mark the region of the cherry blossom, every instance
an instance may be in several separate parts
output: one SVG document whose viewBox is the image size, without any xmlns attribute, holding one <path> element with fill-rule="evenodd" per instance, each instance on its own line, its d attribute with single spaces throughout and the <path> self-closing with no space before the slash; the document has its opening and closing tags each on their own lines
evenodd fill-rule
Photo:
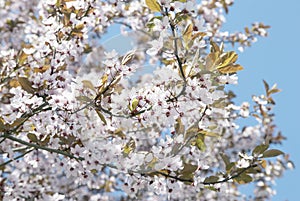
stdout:
<svg viewBox="0 0 300 201">
<path fill-rule="evenodd" d="M 232 200 L 248 198 L 238 189 L 241 184 L 255 182 L 254 196 L 258 199 L 268 199 L 276 193 L 274 186 L 276 179 L 282 176 L 285 170 L 294 168 L 288 155 L 274 148 L 274 144 L 281 144 L 285 138 L 275 127 L 273 109 L 274 105 L 273 94 L 280 91 L 276 85 L 270 86 L 264 80 L 265 94 L 254 95 L 251 102 L 234 103 L 235 94 L 226 87 L 238 84 L 238 72 L 244 68 L 237 61 L 238 56 L 227 43 L 234 45 L 241 50 L 245 50 L 261 36 L 267 36 L 268 25 L 256 23 L 242 31 L 234 33 L 221 30 L 229 7 L 233 4 L 233 0 L 177 1 L 161 0 L 131 1 L 65 0 L 45 0 L 41 1 L 0 1 L 0 28 L 1 32 L 0 63 L 0 200 L 133 200 Z M 136 46 L 125 53 L 117 50 L 106 50 L 102 38 L 116 26 L 119 30 L 118 34 L 132 34 Z M 238 121 L 252 118 L 257 121 L 252 125 L 243 125 Z M 143 74 L 139 75 L 140 69 L 146 69 Z"/>
</svg>

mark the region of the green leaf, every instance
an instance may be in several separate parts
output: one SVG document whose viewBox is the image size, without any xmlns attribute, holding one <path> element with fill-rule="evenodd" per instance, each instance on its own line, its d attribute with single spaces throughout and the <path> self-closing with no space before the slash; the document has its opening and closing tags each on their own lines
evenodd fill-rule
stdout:
<svg viewBox="0 0 300 201">
<path fill-rule="evenodd" d="M 34 142 L 38 142 L 39 141 L 36 135 L 32 133 L 28 133 L 27 136 L 30 141 Z"/>
<path fill-rule="evenodd" d="M 131 107 L 131 111 L 137 110 L 136 109 L 139 103 L 139 100 L 135 98 L 132 100 Z"/>
<path fill-rule="evenodd" d="M 157 1 L 155 0 L 145 0 L 146 4 L 151 11 L 154 12 L 161 12 L 161 7 Z"/>
<path fill-rule="evenodd" d="M 214 132 L 203 130 L 202 129 L 199 133 L 206 136 L 211 137 L 220 137 L 220 135 Z"/>
<path fill-rule="evenodd" d="M 97 109 L 95 110 L 97 114 L 101 120 L 106 126 L 107 124 L 106 120 L 103 114 Z"/>
<path fill-rule="evenodd" d="M 261 144 L 263 145 L 260 145 L 256 146 L 252 152 L 253 157 L 255 155 L 257 155 L 257 156 L 265 152 L 269 147 L 269 145 Z"/>
<path fill-rule="evenodd" d="M 119 128 L 113 132 L 113 134 L 123 139 L 127 136 L 125 135 L 122 128 Z"/>
<path fill-rule="evenodd" d="M 92 101 L 89 97 L 85 96 L 77 96 L 76 99 L 81 102 L 83 103 L 87 103 Z"/>
<path fill-rule="evenodd" d="M 249 174 L 256 174 L 261 172 L 261 168 L 258 166 L 254 166 L 256 167 L 252 167 L 246 170 L 245 172 Z"/>
<path fill-rule="evenodd" d="M 219 177 L 215 176 L 210 176 L 206 178 L 205 177 L 204 183 L 207 183 L 208 184 L 217 182 L 219 179 Z"/>
<path fill-rule="evenodd" d="M 220 189 L 213 186 L 205 186 L 204 188 L 217 192 L 221 191 L 220 190 Z"/>
<path fill-rule="evenodd" d="M 226 171 L 229 172 L 231 171 L 234 166 L 235 168 L 235 164 L 236 163 L 233 162 L 229 163 L 226 167 Z"/>
<path fill-rule="evenodd" d="M 283 154 L 285 153 L 281 151 L 276 149 L 272 149 L 265 151 L 263 154 L 263 158 L 274 157 L 278 156 L 279 155 Z"/>
<path fill-rule="evenodd" d="M 194 125 L 190 127 L 186 130 L 184 138 L 186 140 L 192 137 L 196 136 L 199 130 L 198 125 Z"/>
<path fill-rule="evenodd" d="M 86 88 L 91 89 L 91 90 L 96 92 L 95 88 L 91 81 L 87 80 L 82 80 L 83 87 Z"/>
<path fill-rule="evenodd" d="M 130 139 L 123 148 L 123 152 L 125 156 L 128 156 L 131 152 L 135 150 L 136 146 L 136 144 L 133 138 L 130 138 Z"/>
<path fill-rule="evenodd" d="M 36 91 L 35 90 L 32 86 L 31 82 L 25 77 L 18 77 L 18 81 L 20 84 L 22 88 L 22 89 L 31 94 L 32 94 Z"/>
<path fill-rule="evenodd" d="M 220 153 L 220 155 L 224 162 L 226 167 L 230 164 L 230 162 L 229 158 L 226 154 L 222 153 Z"/>
<path fill-rule="evenodd" d="M 244 184 L 252 182 L 253 178 L 249 175 L 245 173 L 242 174 L 238 176 L 238 177 L 234 179 L 236 182 L 240 184 Z"/>
<path fill-rule="evenodd" d="M 198 165 L 193 165 L 188 163 L 184 163 L 184 168 L 177 174 L 179 174 L 179 178 L 187 180 L 189 179 L 193 179 L 195 171 L 198 169 Z"/>
<path fill-rule="evenodd" d="M 206 150 L 206 146 L 204 140 L 204 135 L 199 134 L 199 136 L 198 134 L 195 142 L 196 144 L 195 143 L 196 146 L 199 150 L 204 152 Z"/>
</svg>

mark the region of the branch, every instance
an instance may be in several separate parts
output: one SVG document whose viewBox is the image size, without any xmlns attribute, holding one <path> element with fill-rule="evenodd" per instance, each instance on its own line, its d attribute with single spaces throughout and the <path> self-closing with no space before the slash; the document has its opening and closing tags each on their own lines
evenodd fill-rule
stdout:
<svg viewBox="0 0 300 201">
<path fill-rule="evenodd" d="M 175 25 L 169 19 L 169 24 L 171 28 L 172 33 L 174 40 L 174 54 L 176 58 L 180 72 L 180 73 L 183 78 L 184 84 L 182 89 L 180 93 L 175 97 L 168 100 L 166 101 L 170 102 L 177 99 L 178 98 L 182 95 L 183 95 L 186 89 L 186 78 L 183 69 L 182 62 L 179 56 L 178 51 L 178 46 L 177 39 L 178 39 L 176 35 L 175 29 Z M 167 17 L 168 16 L 168 12 L 166 7 L 165 13 Z"/>
<path fill-rule="evenodd" d="M 159 174 L 168 178 L 170 178 L 174 179 L 178 181 L 185 182 L 193 183 L 195 181 L 192 179 L 186 179 L 171 175 L 164 173 L 165 172 L 155 171 L 157 172 L 153 172 Z"/>
<path fill-rule="evenodd" d="M 6 165 L 20 158 L 21 158 L 27 154 L 33 151 L 35 149 L 29 149 L 29 150 L 18 156 L 13 159 L 9 160 L 4 163 L 0 164 L 0 169 L 4 167 Z"/>
<path fill-rule="evenodd" d="M 227 177 L 222 180 L 213 182 L 202 182 L 202 184 L 207 185 L 211 185 L 221 183 L 223 183 L 236 178 L 240 176 L 243 173 L 249 169 L 258 166 L 255 164 L 253 164 L 249 166 L 248 167 L 241 170 L 237 173 L 235 175 L 229 176 Z"/>
<path fill-rule="evenodd" d="M 44 108 L 44 107 L 49 105 L 49 103 L 47 102 L 45 102 L 39 106 L 31 111 L 32 112 L 26 112 L 23 114 L 22 114 L 21 118 L 24 118 L 24 121 L 15 127 L 11 132 L 14 132 L 18 130 L 23 124 L 23 123 L 36 114 L 38 114 L 40 112 L 46 111 L 49 110 L 53 109 L 50 107 Z"/>
<path fill-rule="evenodd" d="M 179 58 L 178 51 L 177 37 L 175 31 L 175 27 L 173 23 L 174 22 L 169 21 L 169 24 L 171 28 L 173 37 L 174 39 L 174 54 L 176 58 L 180 71 L 181 74 L 183 78 L 184 82 L 186 82 L 186 78 L 183 70 L 182 63 L 181 59 Z M 166 14 L 168 17 L 168 13 L 166 10 Z"/>
<path fill-rule="evenodd" d="M 223 180 L 212 182 L 201 182 L 201 184 L 206 185 L 213 185 L 215 184 L 228 182 L 230 180 L 234 179 L 238 177 L 243 173 L 249 169 L 257 166 L 258 165 L 254 164 L 248 167 L 243 169 L 234 175 L 233 176 L 229 176 L 223 179 Z M 193 183 L 194 181 L 194 179 L 189 179 L 181 178 L 177 176 L 172 175 L 159 171 L 154 171 L 156 172 L 145 173 L 141 175 L 143 175 L 150 176 L 154 174 L 158 174 L 167 177 L 165 178 L 170 178 L 174 179 L 178 181 L 185 182 Z"/>
<path fill-rule="evenodd" d="M 81 157 L 76 157 L 73 155 L 64 151 L 47 147 L 42 146 L 40 145 L 27 142 L 18 138 L 13 137 L 12 135 L 6 134 L 2 136 L 0 136 L 6 138 L 19 143 L 27 146 L 30 147 L 47 151 L 51 153 L 55 153 L 66 156 L 72 159 L 80 160 L 81 161 L 85 159 Z"/>
<path fill-rule="evenodd" d="M 187 143 L 185 143 L 180 147 L 176 153 L 174 153 L 174 157 L 176 155 L 189 143 L 196 135 L 194 135 L 190 137 L 189 138 L 186 142 Z M 195 126 L 200 123 L 203 119 L 208 108 L 207 104 L 201 116 L 197 122 L 196 123 L 195 122 L 193 126 Z"/>
</svg>

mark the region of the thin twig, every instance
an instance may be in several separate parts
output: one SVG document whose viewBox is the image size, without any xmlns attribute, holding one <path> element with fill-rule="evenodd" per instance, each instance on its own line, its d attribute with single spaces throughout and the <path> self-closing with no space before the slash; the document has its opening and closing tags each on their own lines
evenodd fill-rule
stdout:
<svg viewBox="0 0 300 201">
<path fill-rule="evenodd" d="M 175 151 L 177 152 L 172 155 L 176 156 L 179 152 L 180 153 L 181 150 L 188 144 L 189 144 L 189 142 L 197 135 L 194 135 L 190 137 L 189 138 L 186 142 L 187 143 L 185 143 L 177 150 L 179 151 Z M 208 106 L 206 106 L 201 116 L 197 122 L 196 123 L 195 122 L 193 126 L 197 126 L 198 123 L 202 121 L 208 108 Z"/>
<path fill-rule="evenodd" d="M 186 76 L 185 76 L 182 64 L 182 62 L 179 56 L 178 51 L 178 47 L 177 38 L 175 30 L 175 26 L 172 21 L 171 22 L 169 18 L 169 24 L 171 28 L 172 33 L 174 40 L 174 54 L 176 58 L 180 72 L 180 73 L 182 77 L 184 82 L 183 85 L 182 89 L 179 94 L 175 97 L 168 100 L 167 101 L 169 102 L 175 100 L 176 100 L 185 93 L 186 87 Z M 168 11 L 166 7 L 165 14 L 167 17 L 168 15 Z"/>
<path fill-rule="evenodd" d="M 23 157 L 27 154 L 33 151 L 35 149 L 29 149 L 29 150 L 18 156 L 10 160 L 9 160 L 4 163 L 0 164 L 0 169 L 6 165 L 18 159 Z"/>
</svg>

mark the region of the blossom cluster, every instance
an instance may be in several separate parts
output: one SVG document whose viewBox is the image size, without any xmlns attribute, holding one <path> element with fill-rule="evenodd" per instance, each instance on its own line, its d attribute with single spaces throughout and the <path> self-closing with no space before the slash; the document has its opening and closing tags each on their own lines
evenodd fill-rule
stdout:
<svg viewBox="0 0 300 201">
<path fill-rule="evenodd" d="M 241 50 L 250 45 L 259 36 L 266 36 L 268 27 L 261 23 L 245 29 L 245 33 L 231 33 L 219 31 L 234 0 L 173 1 L 169 0 L 122 1 L 78 0 L 0 1 L 0 144 L 0 199 L 7 200 L 122 200 L 225 200 L 247 198 L 239 190 L 239 185 L 252 182 L 256 184 L 255 193 L 256 199 L 268 199 L 276 192 L 273 188 L 274 180 L 282 175 L 285 170 L 293 166 L 288 156 L 272 147 L 286 139 L 276 129 L 272 109 L 275 103 L 271 95 L 280 91 L 276 86 L 271 87 L 264 81 L 266 93 L 260 96 L 253 96 L 253 105 L 247 102 L 237 105 L 233 102 L 234 94 L 225 86 L 237 84 L 239 71 L 244 68 L 237 63 L 237 52 L 225 50 L 224 44 L 231 43 Z M 106 51 L 100 40 L 116 24 L 120 26 L 120 34 L 135 33 L 136 47 L 124 54 L 115 51 Z M 255 118 L 256 125 L 243 127 L 237 123 L 239 119 Z M 154 64 L 155 69 L 139 76 L 137 72 Z"/>
</svg>

